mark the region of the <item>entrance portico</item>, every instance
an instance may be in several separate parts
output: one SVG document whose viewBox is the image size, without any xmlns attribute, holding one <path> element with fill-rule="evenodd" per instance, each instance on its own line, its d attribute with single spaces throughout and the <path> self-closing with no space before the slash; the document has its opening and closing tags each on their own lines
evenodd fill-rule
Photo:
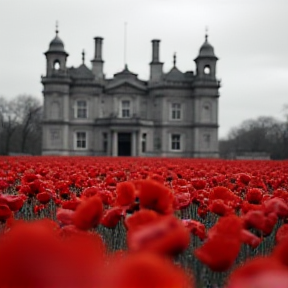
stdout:
<svg viewBox="0 0 288 288">
<path fill-rule="evenodd" d="M 112 142 L 112 156 L 136 156 L 138 155 L 137 150 L 137 135 L 138 135 L 137 131 L 114 131 L 116 130 L 112 131 L 112 138 L 111 136 Z"/>
</svg>

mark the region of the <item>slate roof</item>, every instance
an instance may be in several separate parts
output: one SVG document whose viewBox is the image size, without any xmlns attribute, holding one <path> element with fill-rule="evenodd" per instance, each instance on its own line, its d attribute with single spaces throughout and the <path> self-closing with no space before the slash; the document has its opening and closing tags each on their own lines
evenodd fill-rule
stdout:
<svg viewBox="0 0 288 288">
<path fill-rule="evenodd" d="M 81 64 L 78 68 L 74 68 L 74 67 L 69 68 L 69 73 L 72 78 L 81 79 L 94 79 L 94 76 L 92 72 L 85 64 Z"/>
</svg>

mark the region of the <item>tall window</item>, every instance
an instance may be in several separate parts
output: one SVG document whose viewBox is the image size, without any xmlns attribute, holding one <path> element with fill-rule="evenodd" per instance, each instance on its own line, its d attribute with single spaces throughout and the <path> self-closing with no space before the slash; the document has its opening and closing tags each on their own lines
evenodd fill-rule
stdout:
<svg viewBox="0 0 288 288">
<path fill-rule="evenodd" d="M 181 104 L 179 103 L 172 103 L 171 106 L 171 119 L 174 120 L 180 120 L 181 118 Z"/>
<path fill-rule="evenodd" d="M 76 132 L 76 148 L 79 149 L 83 149 L 87 148 L 87 137 L 86 132 Z"/>
<path fill-rule="evenodd" d="M 123 100 L 121 103 L 121 117 L 124 118 L 129 118 L 131 114 L 130 111 L 131 107 L 130 106 L 130 101 L 128 100 Z"/>
<path fill-rule="evenodd" d="M 141 145 L 141 149 L 142 153 L 145 153 L 146 151 L 146 146 L 147 134 L 145 133 L 142 134 Z"/>
<path fill-rule="evenodd" d="M 57 102 L 52 102 L 51 105 L 51 119 L 59 119 L 60 117 L 60 110 L 59 103 Z"/>
<path fill-rule="evenodd" d="M 207 150 L 208 149 L 210 148 L 211 140 L 211 135 L 209 134 L 204 134 L 203 137 L 204 146 Z"/>
<path fill-rule="evenodd" d="M 87 102 L 82 100 L 78 101 L 77 100 L 76 107 L 76 118 L 87 118 Z"/>
<path fill-rule="evenodd" d="M 212 121 L 211 120 L 211 107 L 210 103 L 207 102 L 206 104 L 205 102 L 202 108 L 203 117 L 203 121 L 208 122 Z"/>
<path fill-rule="evenodd" d="M 171 134 L 171 150 L 177 151 L 181 150 L 181 135 L 179 134 Z"/>
<path fill-rule="evenodd" d="M 58 145 L 61 139 L 60 136 L 60 130 L 58 129 L 51 129 L 50 131 L 50 135 L 51 145 Z"/>
</svg>

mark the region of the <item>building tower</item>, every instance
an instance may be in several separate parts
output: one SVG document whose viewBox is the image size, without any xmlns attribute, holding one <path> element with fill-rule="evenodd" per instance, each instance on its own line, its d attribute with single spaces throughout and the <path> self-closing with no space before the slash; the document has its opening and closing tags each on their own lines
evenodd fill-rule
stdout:
<svg viewBox="0 0 288 288">
<path fill-rule="evenodd" d="M 194 110 L 195 120 L 194 139 L 195 139 L 194 146 L 194 157 L 218 157 L 218 103 L 220 83 L 216 77 L 216 64 L 218 59 L 215 55 L 213 46 L 208 41 L 208 35 L 206 34 L 204 43 L 200 49 L 199 54 L 195 60 L 196 66 L 196 76 L 194 82 L 194 93 L 195 101 Z"/>
<path fill-rule="evenodd" d="M 57 25 L 56 28 L 56 37 L 50 42 L 48 51 L 43 54 L 46 56 L 46 74 L 41 80 L 44 87 L 43 93 L 44 99 L 43 131 L 42 151 L 46 154 L 49 154 L 48 150 L 48 147 L 53 147 L 59 151 L 64 155 L 68 154 L 68 145 L 69 137 L 68 133 L 69 113 L 69 85 L 71 81 L 68 74 L 66 63 L 68 55 L 64 48 L 64 44 L 58 35 L 59 33 Z"/>
</svg>

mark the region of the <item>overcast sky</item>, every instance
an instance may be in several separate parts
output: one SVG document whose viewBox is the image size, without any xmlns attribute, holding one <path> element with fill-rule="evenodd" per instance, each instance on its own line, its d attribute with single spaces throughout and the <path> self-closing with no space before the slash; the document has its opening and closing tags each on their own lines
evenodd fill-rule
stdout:
<svg viewBox="0 0 288 288">
<path fill-rule="evenodd" d="M 140 79 L 149 80 L 149 63 L 151 59 L 151 39 L 160 39 L 160 59 L 164 63 L 164 72 L 170 71 L 173 63 L 173 53 L 177 52 L 177 67 L 182 71 L 195 70 L 195 59 L 204 40 L 205 27 L 208 26 L 209 41 L 214 47 L 215 53 L 219 58 L 217 69 L 217 77 L 223 81 L 220 91 L 219 109 L 220 137 L 225 137 L 231 127 L 239 125 L 243 120 L 260 116 L 272 116 L 283 120 L 283 105 L 288 103 L 288 0 L 48 0 L 0 0 L 0 96 L 11 98 L 21 94 L 31 94 L 42 101 L 42 86 L 39 78 L 45 74 L 46 61 L 43 53 L 48 50 L 49 42 L 55 37 L 55 22 L 59 20 L 59 35 L 65 45 L 65 50 L 69 53 L 68 66 L 78 67 L 81 63 L 81 53 L 84 48 L 86 52 L 86 66 L 91 67 L 90 61 L 94 55 L 94 36 L 100 36 L 104 38 L 103 46 L 104 70 L 106 77 L 112 77 L 114 73 L 121 71 L 124 66 L 124 23 L 127 22 L 127 59 L 129 70 L 137 74 Z"/>
</svg>

